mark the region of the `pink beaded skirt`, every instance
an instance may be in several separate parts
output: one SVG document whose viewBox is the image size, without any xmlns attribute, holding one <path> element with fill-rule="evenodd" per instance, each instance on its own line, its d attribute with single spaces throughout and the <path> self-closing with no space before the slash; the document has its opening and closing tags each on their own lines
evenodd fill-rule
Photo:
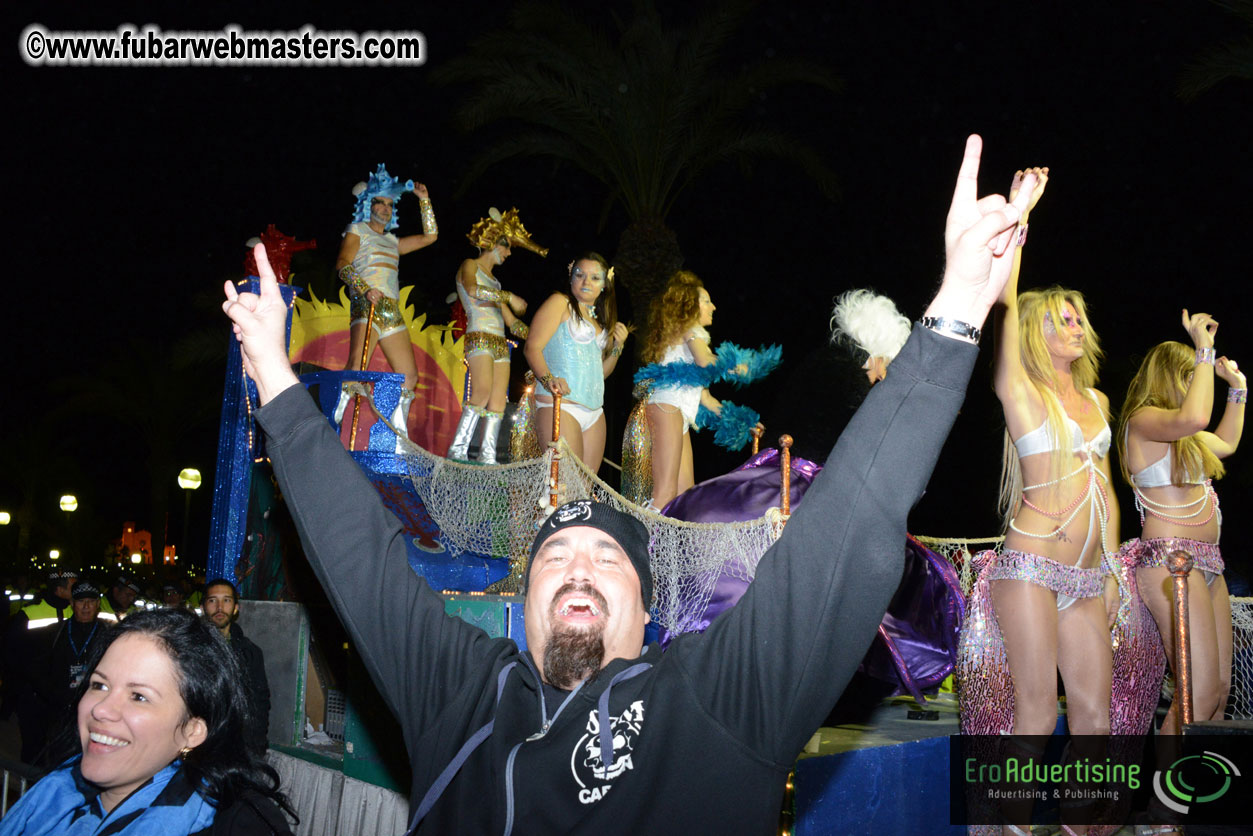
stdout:
<svg viewBox="0 0 1253 836">
<path fill-rule="evenodd" d="M 1003 642 L 992 603 L 990 585 L 991 580 L 1012 579 L 1028 581 L 1074 598 L 1088 598 L 1100 596 L 1103 582 L 1101 570 L 1068 566 L 1038 555 L 1011 550 L 999 553 L 989 549 L 973 557 L 978 577 L 969 601 L 959 640 L 957 682 L 962 733 L 991 735 L 1012 734 L 1014 705 L 1013 686 Z"/>
<path fill-rule="evenodd" d="M 1166 668 L 1166 659 L 1157 625 L 1139 595 L 1135 568 L 1139 541 L 1134 539 L 1121 546 L 1114 564 L 1120 591 L 1120 604 L 1113 632 L 1113 668 L 1110 725 L 1112 734 L 1135 735 L 1150 733 Z"/>
<path fill-rule="evenodd" d="M 999 555 L 994 551 L 984 551 L 973 558 L 979 575 L 968 602 L 966 617 L 961 630 L 956 673 L 962 734 L 1005 735 L 1012 734 L 1014 705 L 1013 684 L 990 593 L 990 582 L 995 579 L 1022 579 L 1078 599 L 1101 595 L 1104 570 L 1070 567 L 1040 556 L 1009 550 Z M 1121 602 L 1111 638 L 1113 649 L 1113 682 L 1110 706 L 1111 733 L 1118 734 L 1142 734 L 1150 731 L 1166 663 L 1156 625 L 1140 598 L 1135 580 L 1135 540 L 1123 547 L 1113 567 L 1117 575 Z M 1000 833 L 999 826 L 969 826 L 971 836 Z M 1117 831 L 1117 825 L 1093 825 L 1088 832 L 1094 836 Z"/>
<path fill-rule="evenodd" d="M 972 592 L 960 637 L 957 676 L 962 732 L 968 734 L 1011 734 L 1013 726 L 1013 685 L 990 594 L 990 581 L 1004 578 L 1026 580 L 1076 598 L 1100 595 L 1102 582 L 1102 569 L 1079 569 L 1038 556 L 1009 550 L 999 556 L 988 550 L 974 557 L 980 575 Z M 1165 668 L 1165 658 L 1157 627 L 1138 593 L 1134 568 L 1140 551 L 1138 541 L 1132 541 L 1122 547 L 1114 564 L 1120 592 L 1120 606 L 1111 638 L 1113 649 L 1113 684 L 1110 706 L 1111 734 L 1144 734 L 1150 729 Z"/>
<path fill-rule="evenodd" d="M 1211 575 L 1221 575 L 1226 568 L 1218 544 L 1183 538 L 1150 538 L 1130 541 L 1126 547 L 1134 547 L 1135 565 L 1147 567 L 1165 567 L 1171 553 L 1177 550 L 1182 550 L 1190 554 L 1194 562 L 1194 567 Z"/>
</svg>

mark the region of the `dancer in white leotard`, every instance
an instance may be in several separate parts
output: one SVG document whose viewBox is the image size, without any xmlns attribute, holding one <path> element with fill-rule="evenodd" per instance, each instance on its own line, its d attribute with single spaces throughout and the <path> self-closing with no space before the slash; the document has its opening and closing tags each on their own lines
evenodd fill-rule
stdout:
<svg viewBox="0 0 1253 836">
<path fill-rule="evenodd" d="M 688 385 L 654 387 L 649 393 L 646 409 L 651 440 L 652 486 L 651 506 L 657 510 L 662 509 L 676 496 L 694 485 L 694 471 L 690 430 L 695 424 L 700 404 L 716 413 L 720 412 L 722 404 L 703 387 Z M 715 306 L 699 278 L 691 271 L 678 271 L 670 280 L 664 292 L 654 300 L 650 309 L 650 329 L 642 355 L 643 363 L 691 363 L 702 368 L 717 362 L 709 344 L 710 338 L 706 328 L 712 324 Z"/>
</svg>

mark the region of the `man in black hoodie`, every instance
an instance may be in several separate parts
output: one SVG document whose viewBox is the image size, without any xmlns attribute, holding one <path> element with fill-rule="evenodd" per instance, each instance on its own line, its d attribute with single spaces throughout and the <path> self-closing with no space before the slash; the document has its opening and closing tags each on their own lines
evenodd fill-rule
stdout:
<svg viewBox="0 0 1253 836">
<path fill-rule="evenodd" d="M 585 501 L 564 505 L 543 525 L 532 549 L 525 603 L 527 652 L 444 613 L 443 600 L 409 570 L 403 532 L 291 372 L 284 344 L 287 310 L 259 246 L 260 293 L 242 295 L 228 282 L 224 307 L 242 344 L 245 369 L 257 384 L 269 453 L 309 558 L 378 687 L 401 724 L 413 767 L 412 816 L 421 833 L 765 833 L 775 831 L 788 769 L 856 668 L 901 577 L 907 512 L 919 498 L 965 393 L 981 326 L 1008 279 L 1014 231 L 1031 189 L 1026 183 L 1014 204 L 975 194 L 981 141 L 969 138 L 946 227 L 947 262 L 943 284 L 884 381 L 869 394 L 778 542 L 763 556 L 747 594 L 703 634 L 678 636 L 664 655 L 656 645 L 641 648 L 651 588 L 643 524 L 608 506 Z"/>
<path fill-rule="evenodd" d="M 245 742 L 255 753 L 263 755 L 268 746 L 268 721 L 271 700 L 263 653 L 257 645 L 247 638 L 235 620 L 238 614 L 238 593 L 233 583 L 222 577 L 208 581 L 204 588 L 203 611 L 205 620 L 217 628 L 229 645 L 241 667 L 244 678 L 244 689 L 249 698 L 249 722 Z"/>
</svg>

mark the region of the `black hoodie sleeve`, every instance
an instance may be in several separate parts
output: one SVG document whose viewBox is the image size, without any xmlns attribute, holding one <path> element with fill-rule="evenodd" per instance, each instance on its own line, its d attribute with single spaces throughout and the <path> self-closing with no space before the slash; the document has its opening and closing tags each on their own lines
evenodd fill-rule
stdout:
<svg viewBox="0 0 1253 836">
<path fill-rule="evenodd" d="M 265 433 L 274 470 L 299 532 L 304 551 L 384 699 L 407 731 L 426 728 L 472 675 L 473 662 L 483 658 L 491 639 L 481 630 L 445 613 L 444 602 L 409 566 L 403 529 L 393 514 L 386 509 L 373 486 L 347 452 L 303 386 L 293 385 L 256 412 Z"/>
<path fill-rule="evenodd" d="M 937 335 L 917 326 L 883 382 L 875 386 L 837 442 L 824 467 L 776 543 L 761 559 L 754 581 L 737 605 L 714 622 L 705 634 L 677 644 L 670 652 L 677 653 L 700 703 L 737 738 L 780 765 L 790 763 L 833 706 L 864 655 L 903 573 L 907 513 L 921 496 L 961 403 L 977 352 L 973 345 Z"/>
</svg>

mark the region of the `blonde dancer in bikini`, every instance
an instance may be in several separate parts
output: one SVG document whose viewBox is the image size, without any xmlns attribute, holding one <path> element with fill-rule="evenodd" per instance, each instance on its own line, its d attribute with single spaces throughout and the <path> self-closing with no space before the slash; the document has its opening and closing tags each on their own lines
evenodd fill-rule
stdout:
<svg viewBox="0 0 1253 836">
<path fill-rule="evenodd" d="M 1210 482 L 1225 474 L 1221 460 L 1236 452 L 1242 433 L 1247 393 L 1246 379 L 1235 361 L 1215 356 L 1214 337 L 1219 324 L 1206 313 L 1189 314 L 1185 308 L 1181 317 L 1194 347 L 1171 341 L 1160 344 L 1149 351 L 1128 390 L 1119 437 L 1123 475 L 1134 490 L 1142 522 L 1142 536 L 1136 548 L 1138 585 L 1161 634 L 1170 668 L 1176 668 L 1171 608 L 1172 584 L 1165 560 L 1178 548 L 1191 553 L 1195 565 L 1188 582 L 1191 662 L 1194 716 L 1198 720 L 1222 720 L 1229 692 L 1232 660 L 1232 630 L 1230 597 L 1222 574 L 1224 566 L 1218 546 L 1221 523 L 1218 498 Z M 1213 409 L 1215 377 L 1221 378 L 1229 388 L 1222 419 L 1213 433 L 1206 431 Z M 1164 734 L 1179 733 L 1177 706 L 1173 703 L 1161 727 Z"/>
<path fill-rule="evenodd" d="M 1024 214 L 1011 277 L 993 314 L 996 327 L 994 382 L 1007 427 L 1001 499 L 1007 533 L 1001 554 L 986 553 L 977 560 L 982 569 L 963 634 L 964 671 L 962 729 L 971 734 L 1014 734 L 1024 756 L 1035 754 L 1033 745 L 1018 736 L 1052 734 L 1058 720 L 1058 671 L 1066 688 L 1068 728 L 1073 735 L 1100 735 L 1109 733 L 1112 652 L 1109 627 L 1117 609 L 1117 586 L 1101 567 L 1103 556 L 1117 544 L 1118 516 L 1111 485 L 1109 399 L 1094 388 L 1101 352 L 1080 292 L 1056 287 L 1017 294 L 1017 282 L 1028 223 Z M 1048 169 L 1030 169 L 1038 177 L 1028 213 L 1042 196 L 1048 181 Z M 994 658 L 1008 670 L 976 670 Z M 987 685 L 1009 674 L 1013 689 Z M 1025 826 L 1005 825 L 1003 834 L 1025 834 Z M 1085 833 L 1087 828 L 1067 826 L 1064 832 Z"/>
</svg>

